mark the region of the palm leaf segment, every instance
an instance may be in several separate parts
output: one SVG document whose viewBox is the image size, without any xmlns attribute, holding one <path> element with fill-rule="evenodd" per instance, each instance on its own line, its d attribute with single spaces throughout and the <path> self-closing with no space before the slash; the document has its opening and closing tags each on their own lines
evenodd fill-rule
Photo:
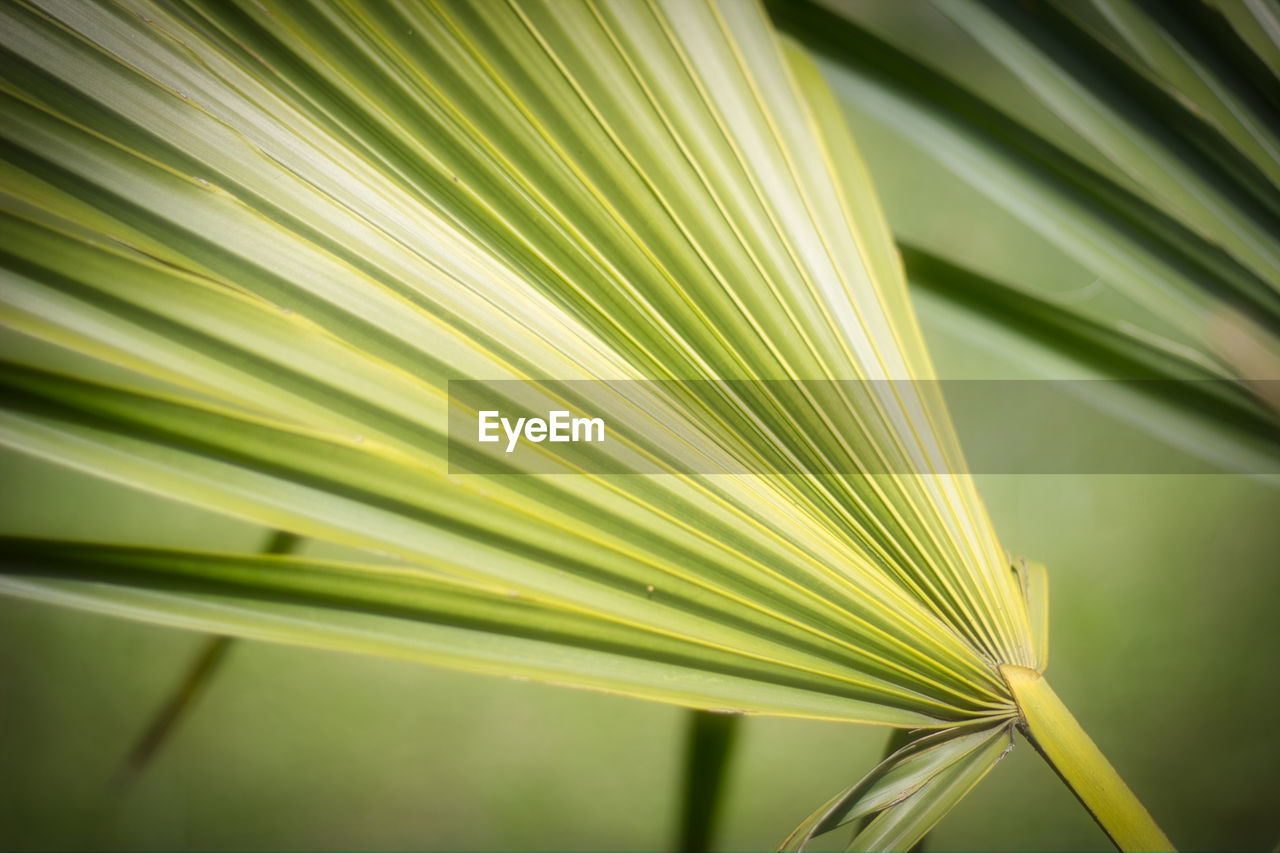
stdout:
<svg viewBox="0 0 1280 853">
<path fill-rule="evenodd" d="M 1280 309 L 1280 247 L 1275 239 L 1280 188 L 1280 133 L 1275 120 L 1275 30 L 1266 4 L 1189 2 L 1173 6 L 1139 0 L 1021 3 L 1004 0 L 937 0 L 932 4 L 1023 86 L 1030 97 L 1062 120 L 1056 132 L 983 94 L 972 77 L 912 54 L 920 45 L 888 43 L 861 23 L 852 3 L 799 1 L 769 3 L 775 24 L 830 61 L 823 68 L 857 116 L 872 116 L 951 173 L 1095 275 L 1110 297 L 1070 304 L 1030 270 L 1007 287 L 981 285 L 982 306 L 998 303 L 1012 329 L 1043 331 L 1037 313 L 1091 327 L 1086 345 L 1109 337 L 1161 363 L 1139 368 L 1139 373 L 1180 379 L 1255 380 L 1275 378 Z M 919 235 L 926 243 L 906 254 L 910 273 L 934 287 L 941 273 L 947 278 L 946 298 L 964 299 L 977 281 L 945 274 L 933 255 L 956 249 Z M 1274 391 L 1252 385 L 1263 401 L 1239 398 L 1274 433 Z M 1118 365 L 1121 375 L 1133 375 L 1133 365 Z"/>
<path fill-rule="evenodd" d="M 8 447 L 206 508 L 379 554 L 353 564 L 8 539 L 1 585 L 10 593 L 206 630 L 381 654 L 613 691 L 694 706 L 953 730 L 937 790 L 963 791 L 1000 756 L 1016 709 L 998 666 L 1044 667 L 1025 584 L 1009 567 L 967 475 L 941 401 L 915 385 L 844 386 L 803 410 L 785 406 L 766 386 L 689 385 L 683 399 L 613 401 L 619 412 L 657 404 L 678 410 L 738 460 L 793 460 L 785 476 L 452 476 L 445 451 L 448 379 L 926 379 L 932 376 L 890 238 L 838 110 L 807 58 L 778 39 L 754 4 L 663 3 L 502 4 L 14 3 L 1 6 L 4 320 L 19 335 L 5 369 L 0 434 Z M 663 464 L 666 445 L 619 423 L 624 450 Z M 919 470 L 925 475 L 813 475 L 814 461 L 833 470 Z"/>
</svg>

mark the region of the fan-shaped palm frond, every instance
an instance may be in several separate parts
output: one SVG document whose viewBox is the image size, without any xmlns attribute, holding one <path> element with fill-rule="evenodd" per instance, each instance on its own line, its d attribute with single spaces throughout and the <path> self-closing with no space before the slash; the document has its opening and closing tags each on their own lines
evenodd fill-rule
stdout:
<svg viewBox="0 0 1280 853">
<path fill-rule="evenodd" d="M 1012 727 L 1048 708 L 1040 576 L 1009 566 L 968 476 L 944 407 L 927 385 L 831 383 L 932 377 L 892 242 L 837 105 L 803 52 L 777 38 L 755 4 L 662 3 L 500 4 L 17 3 L 1 7 L 4 318 L 15 331 L 63 349 L 56 365 L 42 348 L 16 349 L 4 370 L 0 439 L 11 448 L 208 509 L 366 551 L 368 559 L 344 562 L 147 549 L 131 545 L 5 539 L 1 588 L 16 595 L 219 633 L 394 656 L 710 708 L 934 729 L 817 817 L 805 835 L 851 813 L 881 812 L 857 844 L 911 845 L 1005 753 Z M 545 379 L 569 396 L 568 380 L 683 380 L 594 399 L 620 438 L 605 451 L 626 474 L 456 473 L 448 465 L 448 381 Z M 1029 730 L 1117 841 L 1126 846 L 1168 845 L 1069 717 L 1049 714 Z M 769 460 L 768 474 L 682 474 L 673 443 L 682 437 L 749 465 Z M 830 393 L 796 402 L 761 380 L 827 380 Z"/>
</svg>

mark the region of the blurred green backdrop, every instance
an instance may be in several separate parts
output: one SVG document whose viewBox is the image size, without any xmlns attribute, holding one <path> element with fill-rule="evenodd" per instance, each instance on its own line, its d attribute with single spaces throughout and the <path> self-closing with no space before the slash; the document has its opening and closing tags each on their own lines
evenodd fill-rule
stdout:
<svg viewBox="0 0 1280 853">
<path fill-rule="evenodd" d="M 111 784 L 124 753 L 203 641 L 191 634 L 0 599 L 0 846 L 15 849 L 120 848 L 153 849 L 665 849 L 676 838 L 685 717 L 678 709 L 608 696 L 446 672 L 402 663 L 247 643 L 236 643 L 216 679 L 145 776 L 127 790 Z M 982 476 L 981 489 L 1006 548 L 1048 564 L 1051 578 L 1051 675 L 1054 686 L 1174 841 L 1185 849 L 1272 849 L 1280 835 L 1280 740 L 1275 709 L 1280 706 L 1280 622 L 1273 613 L 1280 598 L 1280 482 L 1234 476 L 1022 476 Z M 1031 275 L 1067 293 L 1089 287 L 1095 278 L 923 157 L 928 140 L 902 140 L 851 105 L 849 114 L 897 234 L 943 247 L 971 267 L 1011 280 Z M 887 735 L 869 727 L 751 718 L 742 727 L 716 846 L 755 850 L 775 845 L 809 812 L 876 762 Z M 159 501 L 89 477 L 5 453 L 0 531 L 252 551 L 262 546 L 266 531 Z M 930 838 L 930 849 L 1109 849 L 1108 842 L 1045 764 L 1023 742 Z M 916 304 L 942 378 L 1021 377 L 1014 344 L 977 318 L 921 293 Z M 966 47 L 936 22 L 885 14 L 883 27 L 917 27 L 916 37 L 959 62 L 972 61 Z M 974 78 L 999 88 L 1010 84 L 974 59 Z M 326 553 L 310 542 L 303 553 Z"/>
</svg>

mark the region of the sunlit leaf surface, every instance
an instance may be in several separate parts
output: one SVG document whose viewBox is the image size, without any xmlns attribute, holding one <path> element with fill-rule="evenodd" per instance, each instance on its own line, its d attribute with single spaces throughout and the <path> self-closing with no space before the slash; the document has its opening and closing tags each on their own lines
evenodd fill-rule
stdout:
<svg viewBox="0 0 1280 853">
<path fill-rule="evenodd" d="M 5 83 L 5 314 L 13 327 L 134 372 L 73 376 L 15 363 L 6 370 L 5 438 L 9 446 L 162 494 L 306 536 L 378 551 L 424 581 L 472 584 L 530 608 L 530 623 L 584 620 L 627 641 L 561 640 L 601 653 L 733 679 L 734 689 L 654 688 L 619 664 L 563 664 L 546 673 L 508 662 L 505 671 L 709 706 L 915 725 L 1010 715 L 995 661 L 1034 662 L 1025 607 L 973 488 L 964 476 L 775 476 L 485 477 L 449 475 L 445 457 L 445 380 L 459 378 L 927 378 L 930 374 L 891 241 L 838 110 L 809 61 L 777 40 L 757 7 L 679 4 L 346 6 L 62 4 L 6 6 L 3 39 L 15 58 Z M 919 460 L 934 471 L 959 470 L 958 448 L 938 400 L 911 391 L 816 401 L 809 410 L 786 410 L 763 391 L 676 402 L 739 457 L 782 446 L 799 458 Z M 150 596 L 149 618 L 259 635 L 290 595 L 252 595 L 227 625 L 161 583 L 167 572 L 116 576 L 101 566 L 95 579 Z M 398 580 L 355 566 L 370 601 L 399 602 Z M 715 431 L 727 418 L 749 414 L 758 432 Z M 458 648 L 439 661 L 481 668 Z M 26 578 L 15 588 L 33 596 L 41 582 Z"/>
</svg>

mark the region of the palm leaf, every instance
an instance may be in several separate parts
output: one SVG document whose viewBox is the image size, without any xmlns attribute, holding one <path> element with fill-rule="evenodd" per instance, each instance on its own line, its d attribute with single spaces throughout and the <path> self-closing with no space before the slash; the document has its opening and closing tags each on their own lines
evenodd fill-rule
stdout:
<svg viewBox="0 0 1280 853">
<path fill-rule="evenodd" d="M 1274 470 L 1280 445 L 1274 410 L 1267 405 L 1280 383 L 1270 379 L 1243 383 L 1223 379 L 1196 351 L 1161 339 L 1152 339 L 1121 320 L 1104 321 L 1070 304 L 1051 300 L 1031 288 L 986 276 L 905 242 L 899 248 L 921 312 L 943 312 L 945 334 L 963 340 L 975 352 L 984 352 L 996 364 L 1017 375 L 1046 380 L 1092 380 L 1075 386 L 1082 392 L 1092 391 L 1084 401 L 1125 422 L 1174 444 L 1219 469 L 1247 475 Z M 1275 479 L 1262 475 L 1257 481 L 1275 486 Z"/>
<path fill-rule="evenodd" d="M 1235 80 L 1225 97 L 1246 100 L 1250 110 L 1262 113 L 1256 90 L 1266 91 L 1271 72 L 1251 64 L 1235 30 L 1217 25 L 1215 42 L 1197 45 L 1192 71 L 1148 64 L 1080 24 L 1070 6 L 967 3 L 938 3 L 1085 139 L 1083 145 L 1069 145 L 989 101 L 948 70 L 934 68 L 875 35 L 857 21 L 853 7 L 799 2 L 771 4 L 774 21 L 828 61 L 822 66 L 852 115 L 869 115 L 892 128 L 922 156 L 934 160 L 1098 276 L 1100 289 L 1118 295 L 1072 307 L 1098 325 L 1124 324 L 1145 349 L 1183 351 L 1216 377 L 1246 379 L 1274 377 L 1280 320 L 1277 274 L 1272 262 L 1274 188 L 1265 174 L 1275 170 L 1273 153 L 1247 131 L 1252 127 L 1263 140 L 1270 132 L 1261 118 L 1233 131 L 1209 119 L 1210 108 L 1196 102 L 1207 83 L 1183 90 L 1188 73 Z M 1159 21 L 1197 14 L 1221 24 L 1215 14 L 1187 3 L 1177 16 L 1155 15 L 1134 4 L 1102 3 L 1108 10 L 1122 9 L 1129 29 L 1143 25 L 1146 39 L 1190 37 L 1187 26 L 1166 30 Z M 1041 275 L 1028 268 L 1019 285 L 1036 292 Z M 924 251 L 955 257 L 954 247 L 919 245 Z M 1044 302 L 1058 302 L 1052 292 L 1039 290 Z M 1089 140 L 1097 144 L 1098 157 L 1088 157 Z M 1244 359 L 1232 354 L 1242 349 L 1257 354 Z M 1192 48 L 1178 41 L 1179 54 L 1189 55 Z M 1027 315 L 1012 315 L 1006 321 L 1021 324 Z"/>
<path fill-rule="evenodd" d="M 1219 129 L 1192 112 L 1171 93 L 1088 32 L 1071 17 L 1047 3 L 1028 15 L 1013 3 L 958 0 L 939 7 L 983 45 L 1153 201 L 1228 252 L 1273 288 L 1280 286 L 1280 248 L 1267 224 L 1274 224 L 1276 187 L 1244 158 L 1237 159 L 1235 148 Z"/>
<path fill-rule="evenodd" d="M 613 459 L 624 471 L 639 459 L 671 474 L 549 476 L 513 465 L 493 477 L 449 471 L 448 381 L 552 379 L 556 394 L 572 394 L 564 380 L 928 380 L 932 375 L 891 238 L 837 104 L 808 57 L 777 37 L 754 4 L 650 3 L 377 4 L 23 3 L 0 6 L 0 44 L 6 52 L 0 153 L 4 321 L 13 329 L 73 354 L 54 368 L 37 348 L 4 364 L 0 440 L 10 448 L 187 503 L 369 553 L 369 560 L 341 563 L 16 539 L 4 541 L 5 591 L 15 595 L 217 633 L 400 657 L 707 708 L 985 733 L 983 744 L 871 824 L 876 844 L 891 844 L 931 824 L 996 761 L 1020 712 L 1002 666 L 1035 673 L 1044 662 L 1043 604 L 1007 562 L 969 477 L 941 399 L 925 385 L 831 383 L 832 395 L 794 403 L 765 383 L 676 383 L 597 401 L 622 434 Z M 779 476 L 678 475 L 673 436 L 742 460 L 771 460 Z M 654 437 L 625 418 L 639 411 L 666 429 Z"/>
<path fill-rule="evenodd" d="M 862 780 L 821 807 L 786 840 L 781 849 L 801 852 L 813 838 L 858 824 L 847 849 L 860 850 L 909 850 L 922 839 L 933 827 L 1013 746 L 1011 728 L 1008 723 L 975 727 L 958 727 L 916 738 L 888 756 Z"/>
</svg>

